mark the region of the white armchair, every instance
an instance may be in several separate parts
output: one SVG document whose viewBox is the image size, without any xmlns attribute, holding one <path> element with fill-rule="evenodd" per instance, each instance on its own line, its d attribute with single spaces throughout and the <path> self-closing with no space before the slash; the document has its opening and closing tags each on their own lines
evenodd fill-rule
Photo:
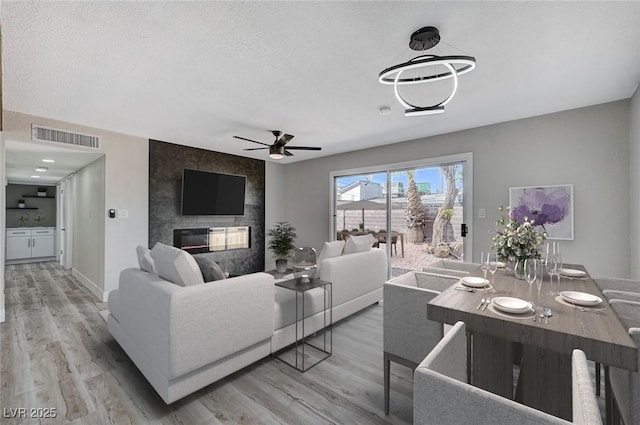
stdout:
<svg viewBox="0 0 640 425">
<path fill-rule="evenodd" d="M 433 424 L 513 424 L 524 425 L 557 424 L 569 424 L 567 421 L 467 384 L 467 357 L 465 324 L 459 321 L 436 346 L 414 371 L 414 425 Z M 588 371 L 586 356 L 582 351 L 574 349 L 572 359 L 573 413 L 573 423 L 592 425 L 603 424 Z"/>
<path fill-rule="evenodd" d="M 478 268 L 481 264 L 477 263 L 470 263 L 445 259 L 441 259 L 433 263 L 426 267 L 423 267 L 422 271 L 425 272 L 436 273 L 461 277 L 467 276 L 471 272 Z"/>
<path fill-rule="evenodd" d="M 392 361 L 414 369 L 423 358 L 437 343 L 443 336 L 443 324 L 427 320 L 427 303 L 459 280 L 455 277 L 430 273 L 410 272 L 383 283 L 383 339 L 384 361 L 384 387 L 385 413 L 389 414 L 390 392 L 390 365 Z"/>
</svg>

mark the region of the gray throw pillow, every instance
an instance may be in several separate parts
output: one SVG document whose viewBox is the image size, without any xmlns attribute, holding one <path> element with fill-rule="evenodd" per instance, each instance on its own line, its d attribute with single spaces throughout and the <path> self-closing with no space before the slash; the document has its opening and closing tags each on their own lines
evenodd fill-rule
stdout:
<svg viewBox="0 0 640 425">
<path fill-rule="evenodd" d="M 201 271 L 205 282 L 210 282 L 225 279 L 225 274 L 216 262 L 205 256 L 195 255 L 193 256 Z"/>
</svg>

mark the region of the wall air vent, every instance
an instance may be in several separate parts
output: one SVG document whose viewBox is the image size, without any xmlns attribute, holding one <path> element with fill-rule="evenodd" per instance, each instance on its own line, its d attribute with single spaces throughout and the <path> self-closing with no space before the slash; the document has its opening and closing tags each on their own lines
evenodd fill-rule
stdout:
<svg viewBox="0 0 640 425">
<path fill-rule="evenodd" d="M 66 131 L 34 125 L 32 125 L 32 140 L 39 141 L 43 141 L 61 143 L 98 149 L 100 144 L 100 138 L 97 136 L 88 135 L 79 133 L 74 133 Z"/>
</svg>

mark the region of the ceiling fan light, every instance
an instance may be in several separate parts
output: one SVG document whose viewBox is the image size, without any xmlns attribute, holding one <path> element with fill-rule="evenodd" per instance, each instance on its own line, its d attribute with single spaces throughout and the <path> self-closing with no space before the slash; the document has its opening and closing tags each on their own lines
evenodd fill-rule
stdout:
<svg viewBox="0 0 640 425">
<path fill-rule="evenodd" d="M 269 157 L 272 159 L 276 160 L 280 160 L 284 158 L 284 146 L 277 146 L 273 145 L 269 147 Z"/>
</svg>

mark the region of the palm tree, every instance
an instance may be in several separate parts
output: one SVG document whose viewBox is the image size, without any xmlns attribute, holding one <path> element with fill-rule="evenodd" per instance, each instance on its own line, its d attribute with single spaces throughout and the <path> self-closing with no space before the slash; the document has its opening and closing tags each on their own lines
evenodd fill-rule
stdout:
<svg viewBox="0 0 640 425">
<path fill-rule="evenodd" d="M 432 240 L 433 248 L 436 248 L 439 244 L 448 242 L 447 239 L 447 229 L 450 221 L 456 198 L 460 190 L 456 186 L 456 177 L 458 173 L 457 165 L 440 166 L 443 177 L 446 182 L 446 186 L 445 197 L 442 204 L 439 208 L 433 223 L 433 233 Z"/>
<path fill-rule="evenodd" d="M 424 239 L 423 227 L 426 217 L 426 212 L 422 204 L 421 198 L 415 181 L 415 170 L 407 170 L 405 173 L 408 179 L 407 202 L 406 217 L 408 229 L 413 230 L 413 234 L 409 235 L 408 240 L 415 242 L 422 243 Z"/>
</svg>

